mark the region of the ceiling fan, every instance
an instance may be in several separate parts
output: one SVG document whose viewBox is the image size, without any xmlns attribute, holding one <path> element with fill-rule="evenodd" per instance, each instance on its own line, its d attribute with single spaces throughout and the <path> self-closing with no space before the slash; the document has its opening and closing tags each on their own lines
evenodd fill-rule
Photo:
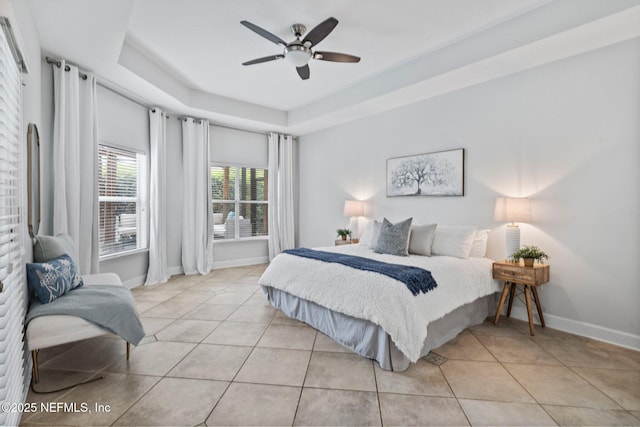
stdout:
<svg viewBox="0 0 640 427">
<path fill-rule="evenodd" d="M 318 25 L 309 32 L 303 40 L 300 39 L 306 31 L 306 27 L 301 24 L 295 24 L 290 27 L 296 38 L 293 42 L 287 43 L 279 37 L 248 21 L 241 21 L 241 24 L 263 37 L 272 42 L 283 46 L 284 50 L 282 54 L 273 55 L 256 59 L 242 63 L 242 65 L 251 65 L 280 59 L 284 59 L 295 67 L 301 79 L 306 80 L 310 78 L 310 71 L 308 63 L 311 58 L 318 60 L 349 63 L 356 63 L 360 61 L 360 57 L 342 53 L 321 51 L 315 51 L 313 50 L 322 40 L 328 36 L 338 23 L 337 19 L 330 17 Z"/>
</svg>

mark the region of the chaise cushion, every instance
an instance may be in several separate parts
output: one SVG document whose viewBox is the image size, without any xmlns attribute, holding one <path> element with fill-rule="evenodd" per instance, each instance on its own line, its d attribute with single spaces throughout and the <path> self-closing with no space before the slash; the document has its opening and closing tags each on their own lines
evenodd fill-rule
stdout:
<svg viewBox="0 0 640 427">
<path fill-rule="evenodd" d="M 109 331 L 97 325 L 79 317 L 67 315 L 53 315 L 34 318 L 27 324 L 26 337 L 29 350 L 40 349 L 94 337 L 110 333 Z M 104 285 L 123 286 L 121 281 L 118 275 L 114 273 L 101 273 L 82 276 L 83 280 L 83 286 Z"/>
<path fill-rule="evenodd" d="M 34 296 L 43 304 L 49 303 L 68 292 L 78 287 L 82 286 L 83 282 L 82 278 L 78 272 L 75 264 L 69 255 L 64 254 L 58 258 L 42 263 L 27 263 L 26 267 L 27 271 L 27 281 L 31 294 Z"/>
<path fill-rule="evenodd" d="M 43 263 L 60 257 L 65 254 L 69 255 L 74 262 L 76 266 L 79 266 L 79 258 L 75 243 L 69 235 L 65 234 L 58 234 L 55 236 L 51 236 L 39 235 L 34 238 L 33 253 L 34 261 L 38 263 Z"/>
</svg>

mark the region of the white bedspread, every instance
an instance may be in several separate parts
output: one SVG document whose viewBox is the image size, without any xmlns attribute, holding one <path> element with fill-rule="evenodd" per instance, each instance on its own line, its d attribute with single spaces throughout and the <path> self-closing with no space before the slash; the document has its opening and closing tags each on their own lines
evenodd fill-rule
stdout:
<svg viewBox="0 0 640 427">
<path fill-rule="evenodd" d="M 382 327 L 389 335 L 398 348 L 412 363 L 417 361 L 427 334 L 427 325 L 463 305 L 500 290 L 500 284 L 492 279 L 491 266 L 493 261 L 486 258 L 461 259 L 443 256 L 428 257 L 413 255 L 406 257 L 378 254 L 361 245 L 344 245 L 317 249 L 329 252 L 337 252 L 366 257 L 389 263 L 417 266 L 430 271 L 438 284 L 437 288 L 425 294 L 413 295 L 404 284 L 381 274 L 354 269 L 340 264 L 326 262 L 285 254 L 275 257 L 259 281 L 260 285 L 273 287 L 338 312 L 354 317 L 368 320 Z"/>
</svg>

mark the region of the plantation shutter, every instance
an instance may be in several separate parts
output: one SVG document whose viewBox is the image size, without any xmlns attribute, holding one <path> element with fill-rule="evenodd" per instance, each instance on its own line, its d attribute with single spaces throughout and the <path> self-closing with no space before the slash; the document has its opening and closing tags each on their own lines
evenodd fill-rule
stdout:
<svg viewBox="0 0 640 427">
<path fill-rule="evenodd" d="M 21 78 L 19 64 L 19 53 L 12 41 L 10 26 L 5 18 L 0 18 L 0 23 L 4 31 L 0 31 L 0 284 L 0 402 L 17 403 L 24 402 L 27 390 L 29 361 L 24 343 L 23 327 L 28 300 L 26 293 L 25 275 L 24 271 L 25 261 L 22 248 L 21 236 L 23 232 L 21 202 L 22 198 L 21 181 L 22 170 L 20 142 L 21 126 L 20 106 L 21 102 Z M 0 425 L 18 425 L 20 418 L 20 412 L 0 412 Z"/>
</svg>

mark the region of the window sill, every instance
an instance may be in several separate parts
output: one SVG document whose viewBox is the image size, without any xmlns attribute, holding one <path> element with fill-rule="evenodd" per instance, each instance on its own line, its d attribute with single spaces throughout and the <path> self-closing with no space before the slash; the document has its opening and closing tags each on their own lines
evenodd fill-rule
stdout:
<svg viewBox="0 0 640 427">
<path fill-rule="evenodd" d="M 99 258 L 99 262 L 108 261 L 115 259 L 137 254 L 146 253 L 148 252 L 148 248 L 142 248 L 140 249 L 136 249 L 127 251 L 119 252 L 118 253 L 101 256 Z"/>
<path fill-rule="evenodd" d="M 214 245 L 219 244 L 233 243 L 244 242 L 263 241 L 267 241 L 268 240 L 268 236 L 257 236 L 253 237 L 246 237 L 235 239 L 222 239 L 214 240 L 213 243 Z"/>
</svg>

